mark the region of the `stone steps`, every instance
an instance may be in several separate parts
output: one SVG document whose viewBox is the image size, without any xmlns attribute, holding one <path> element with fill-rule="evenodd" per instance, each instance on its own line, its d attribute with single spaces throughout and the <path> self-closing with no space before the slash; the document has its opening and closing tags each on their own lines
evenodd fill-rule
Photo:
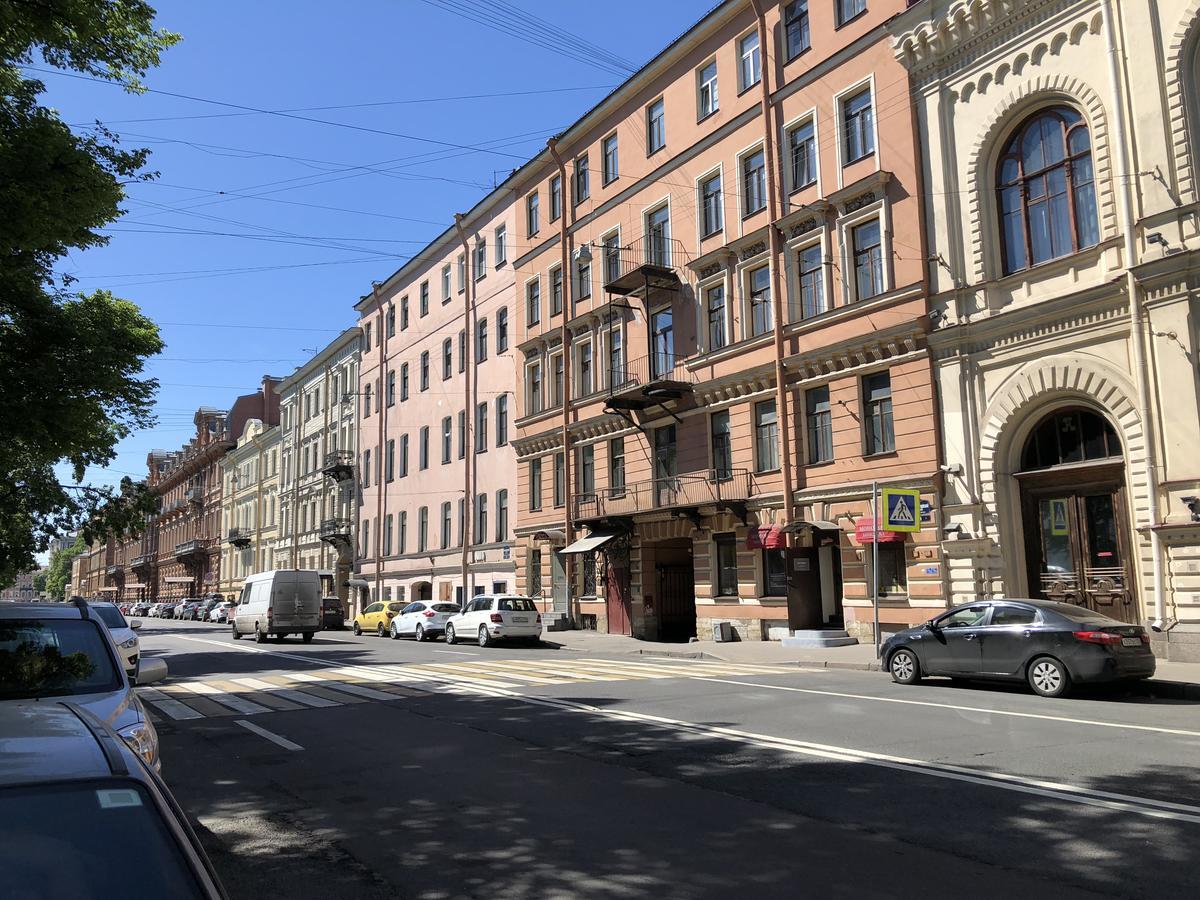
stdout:
<svg viewBox="0 0 1200 900">
<path fill-rule="evenodd" d="M 815 629 L 811 630 L 795 630 L 791 636 L 782 638 L 780 642 L 783 647 L 804 648 L 815 648 L 838 647 L 858 644 L 858 639 L 849 635 L 845 630 L 833 629 Z"/>
</svg>

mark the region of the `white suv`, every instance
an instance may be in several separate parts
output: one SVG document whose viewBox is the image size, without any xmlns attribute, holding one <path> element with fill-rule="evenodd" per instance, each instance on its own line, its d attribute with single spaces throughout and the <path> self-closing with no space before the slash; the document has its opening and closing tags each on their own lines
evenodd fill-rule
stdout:
<svg viewBox="0 0 1200 900">
<path fill-rule="evenodd" d="M 460 639 L 466 640 L 477 639 L 480 647 L 486 647 L 501 639 L 524 639 L 535 641 L 540 639 L 542 627 L 541 618 L 534 601 L 527 597 L 512 595 L 485 595 L 475 595 L 462 612 L 449 618 L 445 625 L 445 639 L 448 644 L 453 644 Z"/>
</svg>

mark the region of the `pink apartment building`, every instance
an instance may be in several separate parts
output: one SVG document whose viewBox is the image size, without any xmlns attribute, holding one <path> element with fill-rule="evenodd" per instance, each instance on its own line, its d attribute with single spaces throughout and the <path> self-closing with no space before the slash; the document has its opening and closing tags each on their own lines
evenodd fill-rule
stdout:
<svg viewBox="0 0 1200 900">
<path fill-rule="evenodd" d="M 513 360 L 513 191 L 502 185 L 356 305 L 363 337 L 360 368 L 358 573 L 375 601 L 433 599 L 459 602 L 474 593 L 515 590 L 512 526 L 516 461 L 512 446 L 516 365 Z"/>
</svg>

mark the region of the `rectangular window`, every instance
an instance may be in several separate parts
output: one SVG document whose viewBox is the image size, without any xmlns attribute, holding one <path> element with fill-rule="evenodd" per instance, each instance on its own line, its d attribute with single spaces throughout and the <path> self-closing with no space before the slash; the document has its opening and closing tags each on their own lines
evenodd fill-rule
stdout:
<svg viewBox="0 0 1200 900">
<path fill-rule="evenodd" d="M 698 118 L 703 118 L 717 111 L 719 107 L 717 66 L 716 62 L 712 61 L 699 69 L 697 73 L 698 85 Z"/>
<path fill-rule="evenodd" d="M 451 462 L 452 455 L 453 425 L 452 417 L 447 416 L 442 419 L 442 464 L 445 465 Z"/>
<path fill-rule="evenodd" d="M 721 480 L 729 479 L 732 475 L 732 449 L 730 413 L 726 410 L 714 412 L 710 418 L 710 432 L 712 463 L 715 478 Z"/>
<path fill-rule="evenodd" d="M 407 515 L 406 511 L 399 512 L 398 539 L 398 552 L 401 556 L 407 552 Z"/>
<path fill-rule="evenodd" d="M 723 195 L 721 175 L 718 173 L 702 182 L 701 189 L 702 219 L 702 237 L 706 238 L 718 233 L 723 229 Z"/>
<path fill-rule="evenodd" d="M 590 341 L 586 341 L 577 345 L 576 357 L 578 362 L 575 384 L 575 397 L 580 398 L 585 397 L 592 393 L 594 388 L 593 381 L 593 351 Z"/>
<path fill-rule="evenodd" d="M 614 498 L 623 497 L 625 490 L 625 460 L 624 437 L 610 439 L 609 446 L 609 485 L 610 493 Z"/>
<path fill-rule="evenodd" d="M 386 405 L 390 407 L 394 406 L 396 402 L 396 373 L 394 369 L 388 372 L 386 383 Z"/>
<path fill-rule="evenodd" d="M 756 31 L 747 35 L 740 40 L 738 45 L 739 55 L 739 92 L 744 91 L 759 82 L 761 78 L 761 59 L 758 33 Z"/>
<path fill-rule="evenodd" d="M 605 284 L 609 284 L 617 280 L 621 276 L 619 236 L 616 232 L 603 237 L 603 259 Z"/>
<path fill-rule="evenodd" d="M 708 348 L 710 352 L 721 349 L 727 345 L 727 335 L 726 330 L 727 312 L 724 285 L 718 285 L 705 290 L 708 327 Z"/>
<path fill-rule="evenodd" d="M 400 328 L 402 331 L 407 329 L 409 324 L 409 307 L 408 296 L 401 297 L 400 316 Z"/>
<path fill-rule="evenodd" d="M 421 426 L 419 433 L 419 469 L 424 470 L 428 468 L 429 464 L 429 426 Z"/>
<path fill-rule="evenodd" d="M 749 273 L 751 329 L 751 336 L 756 336 L 764 334 L 772 330 L 773 324 L 770 277 L 769 266 L 763 266 Z"/>
<path fill-rule="evenodd" d="M 820 243 L 798 250 L 797 259 L 801 308 L 800 311 L 801 317 L 807 319 L 825 313 L 824 289 L 823 253 Z"/>
<path fill-rule="evenodd" d="M 501 395 L 496 398 L 496 446 L 505 446 L 508 442 L 507 432 L 508 426 L 508 399 L 507 395 Z"/>
<path fill-rule="evenodd" d="M 656 152 L 665 146 L 665 106 L 663 98 L 659 98 L 648 106 L 646 110 L 647 130 L 647 151 L 648 155 Z"/>
<path fill-rule="evenodd" d="M 496 318 L 496 352 L 498 355 L 506 352 L 508 348 L 508 307 L 502 307 L 497 311 Z"/>
<path fill-rule="evenodd" d="M 565 457 L 562 451 L 558 451 L 554 456 L 553 491 L 553 501 L 556 508 L 564 506 L 565 502 Z"/>
<path fill-rule="evenodd" d="M 458 459 L 464 459 L 466 455 L 467 429 L 466 414 L 465 409 L 458 412 Z"/>
<path fill-rule="evenodd" d="M 478 280 L 484 277 L 486 273 L 486 242 L 481 238 L 477 243 L 474 249 L 474 268 L 473 277 Z"/>
<path fill-rule="evenodd" d="M 845 139 L 845 165 L 873 154 L 874 150 L 873 113 L 871 92 L 869 86 L 843 102 L 843 124 Z"/>
<path fill-rule="evenodd" d="M 531 327 L 540 323 L 540 281 L 535 280 L 527 284 L 526 291 L 527 321 L 527 326 Z"/>
<path fill-rule="evenodd" d="M 907 564 L 905 554 L 905 543 L 888 543 L 878 544 L 878 580 L 880 597 L 907 593 Z M 873 563 L 872 554 L 866 554 L 868 578 Z"/>
<path fill-rule="evenodd" d="M 651 265 L 667 268 L 672 266 L 670 223 L 670 206 L 662 206 L 646 215 L 646 262 Z"/>
<path fill-rule="evenodd" d="M 368 322 L 365 325 L 364 341 L 365 339 L 365 350 L 369 351 L 371 349 L 372 341 L 372 323 Z"/>
<path fill-rule="evenodd" d="M 757 403 L 754 408 L 755 428 L 755 461 L 756 471 L 761 472 L 773 471 L 779 468 L 777 437 L 778 426 L 775 400 Z"/>
<path fill-rule="evenodd" d="M 737 539 L 735 534 L 719 534 L 714 536 L 716 581 L 716 595 L 722 597 L 734 597 L 738 595 Z"/>
<path fill-rule="evenodd" d="M 362 487 L 367 489 L 370 485 L 371 465 L 371 449 L 364 449 L 363 455 L 362 474 Z M 307 459 L 307 447 L 306 449 L 306 461 Z"/>
<path fill-rule="evenodd" d="M 815 141 L 815 123 L 811 119 L 788 131 L 788 142 L 790 153 L 790 166 L 791 190 L 797 190 L 815 183 L 817 178 L 817 157 Z"/>
<path fill-rule="evenodd" d="M 448 301 L 451 297 L 451 265 L 445 264 L 441 271 L 441 289 L 443 303 Z"/>
<path fill-rule="evenodd" d="M 441 508 L 441 549 L 447 549 L 452 546 L 453 537 L 452 503 L 448 501 L 442 503 Z"/>
<path fill-rule="evenodd" d="M 362 540 L 362 557 L 369 557 L 371 554 L 370 549 L 370 531 L 369 527 L 370 523 L 368 519 L 363 519 L 361 528 Z"/>
<path fill-rule="evenodd" d="M 579 465 L 578 480 L 579 488 L 582 493 L 589 494 L 595 492 L 595 472 L 594 445 L 587 445 L 579 448 L 578 467 Z"/>
<path fill-rule="evenodd" d="M 786 57 L 789 61 L 810 47 L 810 32 L 807 0 L 796 0 L 786 6 L 784 12 L 784 18 Z"/>
<path fill-rule="evenodd" d="M 628 380 L 628 374 L 625 370 L 623 359 L 622 333 L 619 327 L 609 330 L 608 335 L 608 383 L 610 387 L 622 385 Z"/>
<path fill-rule="evenodd" d="M 806 390 L 805 397 L 808 447 L 807 452 L 808 464 L 813 465 L 833 461 L 833 442 L 829 386 L 823 386 Z"/>
<path fill-rule="evenodd" d="M 453 343 L 450 338 L 446 338 L 443 342 L 442 350 L 443 376 L 443 380 L 447 380 L 451 378 L 453 373 Z"/>
<path fill-rule="evenodd" d="M 466 270 L 467 266 L 465 254 L 460 253 L 456 260 L 456 285 L 458 293 L 464 293 L 466 285 Z"/>
<path fill-rule="evenodd" d="M 533 415 L 541 412 L 543 407 L 542 372 L 540 363 L 535 363 L 527 367 L 526 380 L 526 402 L 527 414 Z"/>
<path fill-rule="evenodd" d="M 420 306 L 419 313 L 422 318 L 429 314 L 429 284 L 427 280 L 421 283 L 419 290 L 420 298 Z"/>
<path fill-rule="evenodd" d="M 549 181 L 549 192 L 550 200 L 549 221 L 557 221 L 560 217 L 562 213 L 562 181 L 560 175 L 553 175 Z"/>
<path fill-rule="evenodd" d="M 409 400 L 409 363 L 402 363 L 400 371 L 400 398 L 401 402 Z"/>
<path fill-rule="evenodd" d="M 419 374 L 421 391 L 427 391 L 429 387 L 429 351 L 423 351 L 420 357 L 420 370 Z"/>
<path fill-rule="evenodd" d="M 425 552 L 428 548 L 428 536 L 429 516 L 427 507 L 422 506 L 419 510 L 418 525 L 418 552 Z"/>
<path fill-rule="evenodd" d="M 781 549 L 764 549 L 762 553 L 763 571 L 763 588 L 765 596 L 787 596 L 787 576 L 785 551 Z"/>
<path fill-rule="evenodd" d="M 743 195 L 743 201 L 744 207 L 743 214 L 747 216 L 762 210 L 766 205 L 765 160 L 763 151 L 759 150 L 744 157 L 742 161 Z"/>
<path fill-rule="evenodd" d="M 406 477 L 408 473 L 409 447 L 409 434 L 402 434 L 400 440 L 399 477 Z"/>
<path fill-rule="evenodd" d="M 865 451 L 867 456 L 895 451 L 895 441 L 889 371 L 863 377 L 862 385 L 864 409 Z"/>
<path fill-rule="evenodd" d="M 552 406 L 561 406 L 564 400 L 563 392 L 564 384 L 564 360 L 562 352 L 551 357 L 552 378 L 551 391 L 551 402 Z"/>
<path fill-rule="evenodd" d="M 538 194 L 535 192 L 527 197 L 526 202 L 527 224 L 527 234 L 531 237 L 537 234 L 539 227 L 539 205 Z"/>
<path fill-rule="evenodd" d="M 476 408 L 475 423 L 475 453 L 485 453 L 488 448 L 487 437 L 488 415 L 488 404 L 485 402 L 478 404 Z"/>
<path fill-rule="evenodd" d="M 389 338 L 395 336 L 396 330 L 396 318 L 394 306 L 389 306 L 386 316 L 386 323 L 387 335 Z"/>
<path fill-rule="evenodd" d="M 476 352 L 475 363 L 477 364 L 487 360 L 489 351 L 488 342 L 488 329 L 487 318 L 478 320 L 476 334 Z"/>
<path fill-rule="evenodd" d="M 561 267 L 557 267 L 551 273 L 551 306 L 550 315 L 553 316 L 561 314 L 563 310 L 563 276 Z"/>
<path fill-rule="evenodd" d="M 506 225 L 499 225 L 494 232 L 494 267 L 498 268 L 506 262 L 506 254 L 507 250 L 506 241 Z"/>
<path fill-rule="evenodd" d="M 590 298 L 591 294 L 591 268 L 590 263 L 580 262 L 577 265 L 577 286 L 576 295 L 574 299 L 577 302 Z"/>
<path fill-rule="evenodd" d="M 364 387 L 363 396 L 363 417 L 366 418 L 371 415 L 371 409 L 372 387 L 369 383 Z"/>
<path fill-rule="evenodd" d="M 391 483 L 395 478 L 395 439 L 389 439 L 386 443 L 385 464 L 385 481 Z"/>
<path fill-rule="evenodd" d="M 602 140 L 602 174 L 603 184 L 607 185 L 616 180 L 619 174 L 618 140 L 615 133 Z"/>
<path fill-rule="evenodd" d="M 383 545 L 382 556 L 390 556 L 392 552 L 393 530 L 393 518 L 392 514 L 387 514 L 384 519 L 383 538 Z"/>
<path fill-rule="evenodd" d="M 502 542 L 508 539 L 508 489 L 501 489 L 496 492 L 496 534 L 495 541 Z"/>
<path fill-rule="evenodd" d="M 588 156 L 585 154 L 575 160 L 574 178 L 575 184 L 575 193 L 574 202 L 577 204 L 587 199 L 590 195 L 588 161 Z"/>
<path fill-rule="evenodd" d="M 840 27 L 865 12 L 867 8 L 867 4 L 866 0 L 835 0 L 836 4 L 837 17 L 837 26 Z"/>
<path fill-rule="evenodd" d="M 529 510 L 538 511 L 542 509 L 542 497 L 543 493 L 542 478 L 542 458 L 533 458 L 529 464 Z"/>
<path fill-rule="evenodd" d="M 881 239 L 880 221 L 876 219 L 854 227 L 851 233 L 851 240 L 854 259 L 855 287 L 855 300 L 865 300 L 885 292 Z"/>
<path fill-rule="evenodd" d="M 461 375 L 465 370 L 467 361 L 466 358 L 467 349 L 466 338 L 466 333 L 465 329 L 460 329 L 458 336 L 458 371 Z"/>
<path fill-rule="evenodd" d="M 466 544 L 468 539 L 467 532 L 467 523 L 465 515 L 465 503 L 463 498 L 459 498 L 457 505 L 457 512 L 458 530 L 461 544 Z"/>
<path fill-rule="evenodd" d="M 475 515 L 475 526 L 474 543 L 481 544 L 487 542 L 487 525 L 488 513 L 487 506 L 488 494 L 480 494 L 476 496 Z"/>
</svg>

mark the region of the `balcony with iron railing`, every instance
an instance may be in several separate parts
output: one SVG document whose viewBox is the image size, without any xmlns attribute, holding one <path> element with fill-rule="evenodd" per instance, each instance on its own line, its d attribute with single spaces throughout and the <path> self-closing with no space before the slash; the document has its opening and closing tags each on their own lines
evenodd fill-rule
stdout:
<svg viewBox="0 0 1200 900">
<path fill-rule="evenodd" d="M 352 480 L 354 476 L 355 455 L 348 451 L 333 451 L 325 454 L 322 469 L 323 473 L 338 482 Z"/>
<path fill-rule="evenodd" d="M 608 369 L 607 407 L 616 410 L 641 410 L 650 406 L 680 400 L 692 394 L 696 376 L 686 366 L 684 357 L 665 352 L 655 352 L 643 357 L 623 361 L 616 367 Z"/>
<path fill-rule="evenodd" d="M 235 547 L 240 548 L 250 547 L 252 541 L 252 536 L 249 531 L 238 527 L 230 527 L 227 533 L 227 541 Z"/>
<path fill-rule="evenodd" d="M 123 566 L 119 564 L 115 564 L 106 566 L 106 575 L 111 576 L 118 576 L 122 574 L 123 570 Z"/>
<path fill-rule="evenodd" d="M 193 487 L 186 490 L 184 496 L 184 500 L 189 503 L 198 504 L 203 504 L 203 487 Z"/>
<path fill-rule="evenodd" d="M 130 569 L 141 569 L 150 567 L 154 562 L 155 558 L 155 554 L 142 554 L 132 558 L 130 564 Z"/>
<path fill-rule="evenodd" d="M 208 550 L 210 543 L 209 539 L 194 539 L 176 544 L 174 554 L 176 559 L 184 559 L 202 555 Z"/>
<path fill-rule="evenodd" d="M 653 232 L 622 246 L 603 246 L 599 248 L 605 291 L 610 294 L 645 297 L 656 291 L 678 291 L 682 284 L 678 271 L 689 259 L 685 246 L 679 241 Z"/>
<path fill-rule="evenodd" d="M 334 546 L 340 545 L 348 547 L 352 545 L 351 520 L 344 518 L 325 519 L 320 524 L 319 539 Z"/>
<path fill-rule="evenodd" d="M 621 485 L 615 485 L 596 491 L 578 494 L 575 498 L 574 517 L 576 521 L 594 521 L 617 517 L 626 517 L 659 511 L 745 503 L 751 497 L 751 476 L 748 470 L 730 469 L 680 474 Z"/>
</svg>

